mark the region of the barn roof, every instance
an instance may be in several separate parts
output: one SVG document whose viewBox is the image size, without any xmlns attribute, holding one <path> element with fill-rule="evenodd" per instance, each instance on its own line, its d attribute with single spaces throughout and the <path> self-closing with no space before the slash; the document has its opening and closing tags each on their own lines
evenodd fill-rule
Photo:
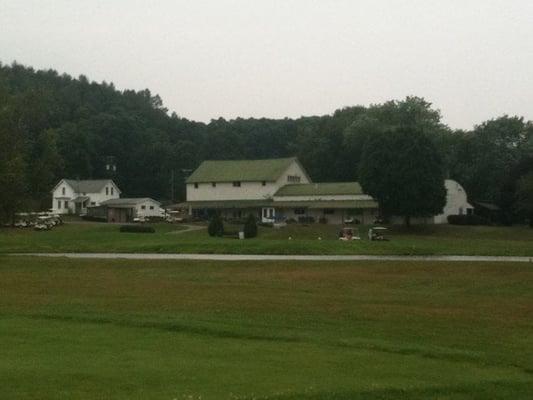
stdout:
<svg viewBox="0 0 533 400">
<path fill-rule="evenodd" d="M 294 162 L 298 162 L 296 157 L 285 158 L 254 160 L 210 160 L 202 162 L 200 166 L 189 176 L 186 183 L 226 182 L 239 181 L 267 181 L 271 182 L 276 181 L 287 168 Z"/>
<path fill-rule="evenodd" d="M 362 195 L 364 193 L 359 183 L 355 182 L 331 182 L 327 183 L 296 184 L 285 185 L 276 192 L 275 196 L 283 197 L 288 196 L 309 196 L 332 195 Z"/>
<path fill-rule="evenodd" d="M 160 202 L 150 198 L 119 198 L 115 199 L 111 199 L 104 201 L 99 204 L 107 206 L 113 206 L 117 207 L 122 206 L 134 206 L 141 203 L 148 201 L 151 201 L 160 204 Z"/>
</svg>

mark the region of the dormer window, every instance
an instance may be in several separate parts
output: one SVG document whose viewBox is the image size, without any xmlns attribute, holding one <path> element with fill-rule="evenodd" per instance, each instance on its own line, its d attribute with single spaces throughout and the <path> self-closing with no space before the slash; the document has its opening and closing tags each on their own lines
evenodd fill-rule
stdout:
<svg viewBox="0 0 533 400">
<path fill-rule="evenodd" d="M 287 177 L 287 181 L 291 183 L 300 183 L 301 178 L 299 177 L 301 176 L 293 175 L 288 175 Z"/>
<path fill-rule="evenodd" d="M 239 181 L 233 181 L 233 187 L 239 187 L 241 186 L 241 182 Z"/>
<path fill-rule="evenodd" d="M 197 189 L 198 189 L 199 186 L 198 183 L 194 183 L 194 188 Z"/>
<path fill-rule="evenodd" d="M 110 188 L 106 187 L 106 195 L 109 195 L 109 189 Z"/>
<path fill-rule="evenodd" d="M 111 195 L 114 195 L 114 189 L 115 188 L 111 187 Z"/>
<path fill-rule="evenodd" d="M 262 181 L 262 186 L 266 186 L 266 181 Z"/>
<path fill-rule="evenodd" d="M 213 182 L 211 183 L 212 187 L 216 187 L 216 182 Z"/>
<path fill-rule="evenodd" d="M 66 195 L 66 189 L 64 186 L 62 189 L 62 195 Z"/>
</svg>

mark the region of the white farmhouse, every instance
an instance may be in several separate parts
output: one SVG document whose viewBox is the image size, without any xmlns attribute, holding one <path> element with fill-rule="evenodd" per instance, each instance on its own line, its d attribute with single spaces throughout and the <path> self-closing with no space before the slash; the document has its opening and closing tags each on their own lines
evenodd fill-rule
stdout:
<svg viewBox="0 0 533 400">
<path fill-rule="evenodd" d="M 248 214 L 253 214 L 264 222 L 284 221 L 289 219 L 302 222 L 319 222 L 339 224 L 348 221 L 366 224 L 372 224 L 379 214 L 379 205 L 372 197 L 364 193 L 360 185 L 356 182 L 313 183 L 296 157 L 279 159 L 224 161 L 204 161 L 190 176 L 186 181 L 187 199 L 186 205 L 191 215 L 206 217 L 215 212 L 219 212 L 224 218 L 239 219 Z M 442 214 L 429 218 L 418 218 L 413 223 L 446 223 L 448 215 L 454 214 L 471 213 L 472 207 L 468 202 L 463 188 L 456 181 L 446 180 L 447 202 Z M 393 222 L 402 220 L 394 217 Z"/>
<path fill-rule="evenodd" d="M 52 189 L 52 212 L 59 214 L 86 214 L 88 207 L 97 206 L 107 200 L 119 198 L 121 192 L 117 185 L 110 179 L 96 180 L 81 180 L 63 179 Z"/>
</svg>

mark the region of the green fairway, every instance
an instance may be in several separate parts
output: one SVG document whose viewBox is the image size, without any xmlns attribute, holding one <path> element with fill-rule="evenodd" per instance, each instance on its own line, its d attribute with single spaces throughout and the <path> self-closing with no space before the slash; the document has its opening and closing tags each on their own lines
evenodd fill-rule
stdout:
<svg viewBox="0 0 533 400">
<path fill-rule="evenodd" d="M 533 269 L 530 264 L 407 262 L 194 262 L 54 259 L 0 256 L 0 398 L 11 399 L 392 399 L 529 399 L 533 390 Z"/>
<path fill-rule="evenodd" d="M 0 229 L 0 253 L 17 252 L 139 252 L 184 253 L 277 254 L 350 254 L 403 255 L 500 255 L 533 256 L 533 229 L 522 227 L 492 227 L 482 226 L 476 227 L 439 225 L 416 226 L 409 230 L 401 227 L 392 227 L 388 235 L 391 240 L 387 242 L 371 242 L 367 240 L 367 227 L 360 227 L 362 241 L 340 242 L 337 237 L 340 227 L 331 225 L 313 224 L 306 226 L 297 224 L 278 229 L 261 227 L 257 239 L 238 240 L 226 237 L 222 238 L 209 237 L 204 226 L 199 230 L 176 234 L 170 232 L 184 229 L 182 225 L 155 224 L 156 234 L 134 233 L 120 233 L 118 225 L 94 223 L 90 224 L 70 223 L 45 232 L 36 232 L 30 229 Z M 226 230 L 237 231 L 243 227 L 226 225 Z"/>
</svg>

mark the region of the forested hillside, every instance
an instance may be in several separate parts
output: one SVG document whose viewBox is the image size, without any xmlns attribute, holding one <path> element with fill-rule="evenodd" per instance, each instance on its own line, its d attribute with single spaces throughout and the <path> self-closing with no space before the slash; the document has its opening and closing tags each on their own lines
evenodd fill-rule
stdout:
<svg viewBox="0 0 533 400">
<path fill-rule="evenodd" d="M 519 215 L 528 201 L 527 189 L 533 172 L 533 124 L 520 117 L 504 116 L 481 123 L 470 131 L 454 131 L 442 123 L 440 112 L 424 99 L 416 97 L 366 107 L 358 106 L 339 109 L 331 115 L 306 117 L 295 119 L 218 119 L 206 124 L 184 119 L 164 108 L 162 100 L 148 91 L 117 90 L 112 84 L 91 82 L 85 75 L 76 78 L 50 70 L 38 71 L 16 64 L 0 66 L 0 203 L 4 215 L 23 202 L 25 207 L 49 208 L 49 191 L 60 178 L 98 178 L 106 176 L 105 156 L 115 156 L 117 163 L 116 181 L 127 196 L 146 195 L 162 200 L 183 199 L 183 182 L 188 170 L 193 169 L 204 159 L 264 158 L 297 155 L 315 181 L 356 180 L 359 164 L 367 138 L 396 128 L 421 130 L 433 140 L 442 156 L 448 176 L 458 181 L 466 187 L 471 200 L 484 200 L 502 205 L 508 217 Z M 519 187 L 527 188 L 521 194 L 516 193 Z"/>
</svg>

